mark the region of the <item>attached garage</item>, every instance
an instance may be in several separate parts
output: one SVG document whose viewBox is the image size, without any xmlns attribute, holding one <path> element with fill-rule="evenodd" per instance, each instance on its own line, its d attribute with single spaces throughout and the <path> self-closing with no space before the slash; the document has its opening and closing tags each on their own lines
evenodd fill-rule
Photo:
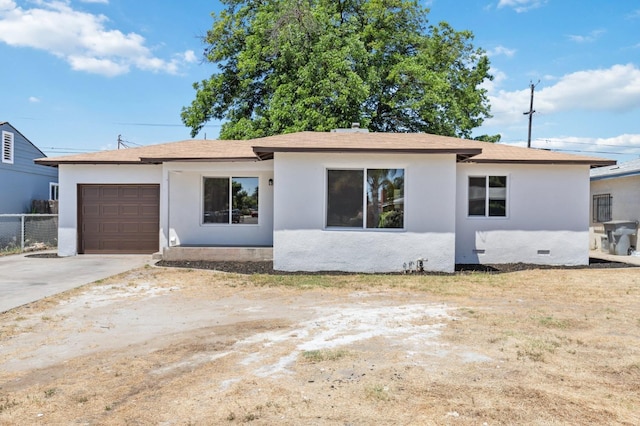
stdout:
<svg viewBox="0 0 640 426">
<path fill-rule="evenodd" d="M 159 248 L 159 200 L 160 194 L 159 185 L 153 184 L 84 184 L 78 186 L 78 253 L 91 254 L 148 254 L 157 252 Z"/>
</svg>

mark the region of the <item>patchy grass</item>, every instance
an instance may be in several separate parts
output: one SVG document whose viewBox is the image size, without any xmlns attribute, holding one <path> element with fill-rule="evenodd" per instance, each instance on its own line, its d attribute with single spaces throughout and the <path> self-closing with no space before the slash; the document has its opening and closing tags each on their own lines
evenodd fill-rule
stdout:
<svg viewBox="0 0 640 426">
<path fill-rule="evenodd" d="M 315 350 L 305 351 L 301 354 L 303 359 L 308 362 L 317 363 L 327 361 L 335 361 L 343 358 L 349 355 L 349 352 L 345 350 L 328 350 Z"/>
<path fill-rule="evenodd" d="M 190 269 L 144 268 L 99 282 L 0 315 L 0 424 L 33 424 L 41 413 L 43 424 L 244 424 L 448 424 L 623 425 L 640 424 L 640 313 L 640 274 L 637 269 L 583 270 L 533 270 L 499 274 L 476 272 L 451 275 L 252 275 Z M 150 325 L 139 341 L 111 346 L 131 336 L 131 328 L 147 321 Z M 11 371 L 3 368 L 14 360 L 31 363 L 37 357 L 37 368 Z M 67 357 L 40 368 L 50 347 Z M 373 326 L 368 329 L 360 319 L 368 314 Z M 421 309 L 416 316 L 402 316 L 417 306 Z M 103 301 L 106 306 L 90 306 L 93 301 Z M 67 340 L 77 346 L 56 346 Z M 148 294 L 131 290 L 152 288 Z M 364 338 L 349 339 L 359 331 Z M 428 316 L 429 308 L 441 314 Z M 104 328 L 105 320 L 116 325 Z"/>
</svg>

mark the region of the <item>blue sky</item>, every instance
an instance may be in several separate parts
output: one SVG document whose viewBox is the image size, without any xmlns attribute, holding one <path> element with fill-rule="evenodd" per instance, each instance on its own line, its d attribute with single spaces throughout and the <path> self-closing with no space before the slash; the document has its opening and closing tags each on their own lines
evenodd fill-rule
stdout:
<svg viewBox="0 0 640 426">
<path fill-rule="evenodd" d="M 194 99 L 193 82 L 207 78 L 216 68 L 202 61 L 203 44 L 200 39 L 212 25 L 211 13 L 221 9 L 219 1 L 161 0 L 154 2 L 115 0 L 0 0 L 0 121 L 8 121 L 49 156 L 116 148 L 118 135 L 133 146 L 189 139 L 189 130 L 181 125 L 180 110 Z M 530 83 L 536 84 L 531 146 L 599 156 L 624 161 L 640 157 L 640 2 L 633 0 L 600 1 L 590 0 L 431 0 L 422 3 L 430 8 L 429 23 L 447 21 L 457 30 L 471 30 L 475 36 L 474 45 L 488 51 L 495 79 L 487 84 L 493 117 L 474 134 L 501 134 L 503 143 L 526 145 L 528 122 Z M 221 123 L 211 121 L 197 137 L 217 138 Z"/>
</svg>

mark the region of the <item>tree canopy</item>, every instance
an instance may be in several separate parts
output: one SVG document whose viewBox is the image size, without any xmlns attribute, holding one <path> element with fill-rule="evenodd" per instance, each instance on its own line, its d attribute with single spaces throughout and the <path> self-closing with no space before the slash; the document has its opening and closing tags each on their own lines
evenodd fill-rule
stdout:
<svg viewBox="0 0 640 426">
<path fill-rule="evenodd" d="M 489 73 L 489 61 L 483 50 L 472 45 L 473 35 L 468 31 L 455 31 L 449 24 L 428 25 L 428 11 L 413 0 L 220 0 L 226 7 L 219 15 L 213 14 L 214 23 L 204 39 L 206 61 L 217 65 L 218 71 L 208 79 L 195 83 L 196 96 L 190 105 L 182 109 L 182 120 L 194 137 L 209 120 L 224 120 L 220 136 L 224 139 L 246 139 L 306 130 L 325 131 L 358 123 L 372 131 L 391 132 L 421 132 L 469 138 L 473 129 L 489 117 L 490 106 L 482 83 L 493 78 Z"/>
</svg>

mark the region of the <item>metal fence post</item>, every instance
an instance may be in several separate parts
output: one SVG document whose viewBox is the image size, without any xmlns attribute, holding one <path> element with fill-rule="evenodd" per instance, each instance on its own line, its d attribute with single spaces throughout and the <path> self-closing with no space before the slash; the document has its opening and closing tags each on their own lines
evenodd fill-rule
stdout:
<svg viewBox="0 0 640 426">
<path fill-rule="evenodd" d="M 21 252 L 24 252 L 25 238 L 25 215 L 21 215 Z"/>
</svg>

